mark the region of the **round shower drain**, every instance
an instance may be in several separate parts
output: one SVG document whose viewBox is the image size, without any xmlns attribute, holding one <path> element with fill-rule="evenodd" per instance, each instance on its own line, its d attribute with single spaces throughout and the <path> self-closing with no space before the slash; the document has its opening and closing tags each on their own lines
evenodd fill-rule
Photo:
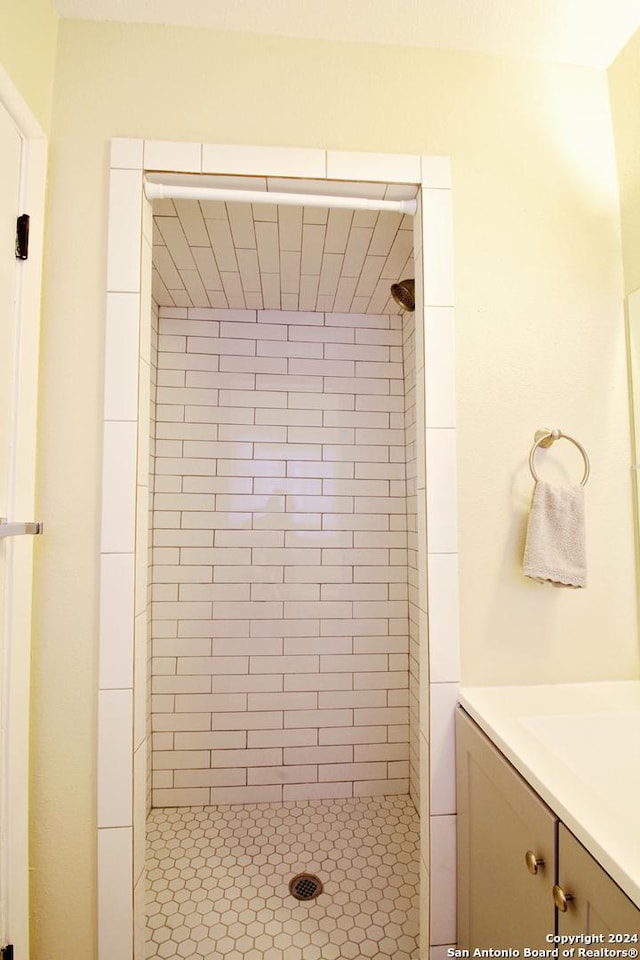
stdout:
<svg viewBox="0 0 640 960">
<path fill-rule="evenodd" d="M 298 900 L 305 901 L 314 899 L 322 892 L 323 888 L 322 883 L 318 877 L 312 874 L 306 873 L 300 873 L 292 878 L 289 884 L 289 892 Z"/>
</svg>

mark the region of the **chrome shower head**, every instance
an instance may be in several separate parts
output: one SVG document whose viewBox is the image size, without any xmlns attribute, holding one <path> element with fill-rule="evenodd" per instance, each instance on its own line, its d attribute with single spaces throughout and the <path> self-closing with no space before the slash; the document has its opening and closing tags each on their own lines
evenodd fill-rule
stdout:
<svg viewBox="0 0 640 960">
<path fill-rule="evenodd" d="M 405 311 L 413 312 L 415 309 L 415 279 L 405 279 L 391 285 L 390 291 L 393 298 L 398 305 Z"/>
</svg>

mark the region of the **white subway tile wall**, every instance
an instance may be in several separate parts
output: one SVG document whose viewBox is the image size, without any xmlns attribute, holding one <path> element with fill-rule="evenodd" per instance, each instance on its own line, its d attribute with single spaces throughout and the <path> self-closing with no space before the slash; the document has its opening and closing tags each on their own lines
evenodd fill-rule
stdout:
<svg viewBox="0 0 640 960">
<path fill-rule="evenodd" d="M 159 320 L 155 454 L 152 643 L 153 806 L 211 804 L 408 793 L 409 733 L 406 447 L 412 459 L 410 529 L 415 530 L 415 414 L 413 317 L 386 316 L 162 307 Z"/>
<path fill-rule="evenodd" d="M 410 774 L 409 791 L 417 811 L 420 810 L 419 796 L 420 782 L 419 732 L 420 680 L 419 604 L 417 494 L 416 411 L 417 407 L 416 386 L 416 337 L 415 314 L 406 314 L 407 319 L 404 326 L 403 351 L 405 378 L 405 412 L 406 490 L 407 546 L 408 633 L 409 645 L 408 655 L 409 685 L 409 752 Z"/>
<path fill-rule="evenodd" d="M 158 307 L 151 298 L 151 318 L 149 332 L 149 429 L 148 480 L 150 495 L 148 514 L 148 526 L 146 559 L 147 565 L 146 577 L 147 593 L 147 603 L 141 625 L 141 631 L 144 631 L 144 652 L 146 664 L 144 690 L 144 722 L 147 745 L 145 760 L 146 774 L 145 806 L 147 815 L 152 807 L 153 788 L 151 704 L 152 700 L 152 637 L 151 606 L 153 599 L 153 567 L 154 557 L 153 534 L 153 493 L 155 478 L 155 463 L 158 363 L 159 323 Z M 144 470 L 144 464 L 139 462 L 139 471 Z"/>
</svg>

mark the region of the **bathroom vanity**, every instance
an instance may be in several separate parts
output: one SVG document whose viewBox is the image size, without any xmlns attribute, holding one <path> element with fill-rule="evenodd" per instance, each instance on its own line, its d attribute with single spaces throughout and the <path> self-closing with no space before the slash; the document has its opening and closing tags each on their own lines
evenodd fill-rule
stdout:
<svg viewBox="0 0 640 960">
<path fill-rule="evenodd" d="M 640 681 L 524 687 L 468 688 L 462 691 L 456 717 L 458 813 L 458 949 L 520 950 L 541 951 L 533 956 L 563 956 L 562 950 L 575 947 L 574 957 L 637 958 L 640 933 Z M 576 941 L 552 939 L 579 935 Z"/>
</svg>

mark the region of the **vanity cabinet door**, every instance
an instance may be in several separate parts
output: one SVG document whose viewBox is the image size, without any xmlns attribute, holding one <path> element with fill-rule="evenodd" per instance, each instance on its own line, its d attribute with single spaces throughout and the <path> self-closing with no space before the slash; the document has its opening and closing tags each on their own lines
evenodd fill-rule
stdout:
<svg viewBox="0 0 640 960">
<path fill-rule="evenodd" d="M 639 944 L 619 942 L 608 943 L 608 934 L 640 934 L 640 911 L 564 825 L 560 824 L 559 830 L 558 877 L 558 888 L 556 899 L 559 904 L 558 915 L 558 934 L 605 934 L 604 945 L 614 949 L 628 949 Z M 564 902 L 563 895 L 572 898 Z M 593 947 L 600 947 L 596 942 Z"/>
<path fill-rule="evenodd" d="M 458 947 L 463 948 L 550 948 L 544 936 L 554 933 L 554 906 L 551 893 L 555 877 L 555 845 L 556 817 L 462 709 L 458 708 L 456 716 L 456 740 L 458 807 Z"/>
</svg>

